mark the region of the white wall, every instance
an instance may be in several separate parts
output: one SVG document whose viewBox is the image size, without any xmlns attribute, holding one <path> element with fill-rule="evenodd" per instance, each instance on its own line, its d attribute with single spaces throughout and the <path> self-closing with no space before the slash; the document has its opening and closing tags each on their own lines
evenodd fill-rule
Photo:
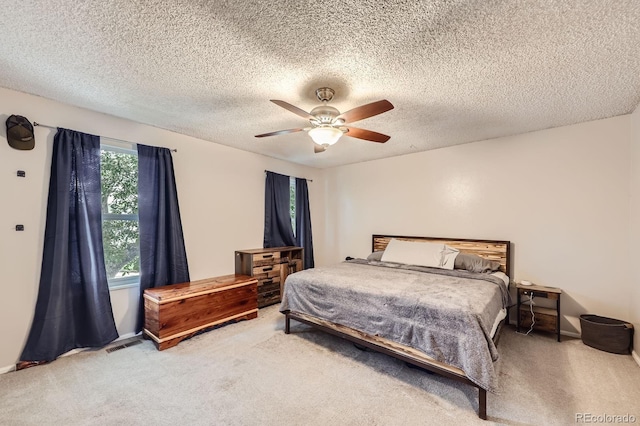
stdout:
<svg viewBox="0 0 640 426">
<path fill-rule="evenodd" d="M 629 261 L 639 254 L 633 243 L 640 235 L 640 113 L 497 140 L 493 140 L 325 170 L 304 167 L 9 90 L 0 88 L 0 119 L 3 123 L 9 114 L 21 114 L 33 121 L 146 144 L 177 148 L 174 159 L 188 257 L 192 280 L 234 272 L 234 250 L 262 246 L 265 169 L 315 180 L 309 184 L 317 265 L 341 261 L 346 256 L 365 256 L 370 252 L 371 234 L 381 233 L 512 240 L 515 278 L 563 288 L 563 331 L 578 331 L 577 315 L 588 312 L 634 321 L 640 329 L 639 271 L 629 269 Z M 0 283 L 0 373 L 16 362 L 24 345 L 35 305 L 41 261 L 53 130 L 36 128 L 36 148 L 30 152 L 11 149 L 0 130 L 0 199 L 4 201 L 0 214 L 0 263 L 5 277 Z M 111 296 L 119 332 L 124 335 L 132 330 L 137 298 L 136 289 L 113 291 Z M 27 178 L 17 178 L 15 170 L 26 170 Z M 26 225 L 24 233 L 13 230 L 18 223 Z M 631 150 L 632 123 L 635 127 Z M 628 250 L 631 229 L 631 257 Z"/>
<path fill-rule="evenodd" d="M 315 244 L 321 247 L 324 228 L 321 206 L 322 198 L 322 171 L 258 155 L 102 114 L 69 106 L 42 98 L 0 88 L 0 118 L 2 125 L 10 114 L 24 115 L 32 121 L 145 144 L 177 148 L 173 156 L 190 273 L 193 280 L 234 272 L 234 250 L 262 247 L 264 208 L 264 170 L 313 179 L 309 186 Z M 55 131 L 36 127 L 36 147 L 30 151 L 19 151 L 7 146 L 4 130 L 0 131 L 0 199 L 4 202 L 0 214 L 0 262 L 3 278 L 0 282 L 0 334 L 0 372 L 9 368 L 17 361 L 27 337 L 35 306 L 41 264 L 52 141 Z M 111 297 L 119 333 L 123 335 L 133 331 L 138 299 L 137 288 L 112 291 Z M 16 178 L 16 170 L 26 170 L 26 178 Z M 15 232 L 15 224 L 24 224 L 25 232 Z M 318 264 L 323 262 L 320 250 L 316 257 Z"/>
<path fill-rule="evenodd" d="M 538 284 L 563 288 L 563 331 L 578 332 L 578 315 L 588 312 L 611 317 L 627 317 L 630 288 L 627 245 L 629 228 L 630 136 L 631 120 L 629 116 L 619 117 L 496 140 L 492 140 L 329 169 L 325 177 L 326 192 L 325 209 L 326 223 L 325 258 L 336 262 L 347 256 L 364 257 L 371 251 L 371 233 L 508 240 L 512 242 L 514 280 L 528 279 Z"/>
<path fill-rule="evenodd" d="M 630 259 L 635 265 L 635 260 L 640 258 L 640 105 L 631 116 L 633 124 L 632 135 L 632 161 L 631 192 L 631 210 L 630 255 Z M 640 364 L 640 269 L 636 267 L 631 269 L 631 296 L 629 299 L 629 320 L 633 322 L 635 327 L 634 342 L 634 349 L 636 361 Z"/>
</svg>

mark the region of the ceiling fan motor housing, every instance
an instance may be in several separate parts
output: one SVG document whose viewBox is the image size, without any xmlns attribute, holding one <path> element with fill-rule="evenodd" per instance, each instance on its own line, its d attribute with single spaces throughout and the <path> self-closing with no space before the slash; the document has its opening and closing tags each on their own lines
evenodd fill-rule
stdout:
<svg viewBox="0 0 640 426">
<path fill-rule="evenodd" d="M 341 113 L 335 108 L 325 104 L 314 108 L 309 114 L 315 117 L 319 124 L 332 124 L 334 120 Z"/>
</svg>

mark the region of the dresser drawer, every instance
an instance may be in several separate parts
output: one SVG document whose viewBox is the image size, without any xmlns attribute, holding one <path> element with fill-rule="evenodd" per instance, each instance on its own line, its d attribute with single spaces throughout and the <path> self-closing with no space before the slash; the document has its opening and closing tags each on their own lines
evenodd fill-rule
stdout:
<svg viewBox="0 0 640 426">
<path fill-rule="evenodd" d="M 266 253 L 253 254 L 252 259 L 254 267 L 262 266 L 267 265 L 280 264 L 281 252 L 268 252 Z"/>
<path fill-rule="evenodd" d="M 259 308 L 274 304 L 280 302 L 280 293 L 279 289 L 273 291 L 261 294 L 258 294 L 257 299 L 257 303 Z"/>
<path fill-rule="evenodd" d="M 280 279 L 278 276 L 277 278 L 269 279 L 262 280 L 258 281 L 258 285 L 257 289 L 258 293 L 262 293 L 269 292 L 276 290 L 280 291 Z"/>
<path fill-rule="evenodd" d="M 264 307 L 281 301 L 280 277 L 275 278 L 262 280 L 258 282 L 257 293 L 257 299 L 258 307 Z"/>
<path fill-rule="evenodd" d="M 251 275 L 255 278 L 259 280 L 269 278 L 280 277 L 281 264 L 272 264 L 274 265 L 269 265 L 254 267 Z"/>
</svg>

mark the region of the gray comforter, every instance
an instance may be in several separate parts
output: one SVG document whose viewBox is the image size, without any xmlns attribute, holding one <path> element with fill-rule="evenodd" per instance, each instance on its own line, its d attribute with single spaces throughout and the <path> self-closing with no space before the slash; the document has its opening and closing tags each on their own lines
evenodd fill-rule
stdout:
<svg viewBox="0 0 640 426">
<path fill-rule="evenodd" d="M 287 278 L 280 312 L 292 311 L 306 314 L 400 343 L 423 352 L 432 358 L 463 370 L 469 379 L 488 391 L 497 392 L 497 379 L 493 362 L 498 359 L 498 353 L 490 335 L 493 323 L 500 310 L 510 304 L 510 297 L 502 280 L 489 274 L 480 274 L 457 270 L 446 270 L 356 259 L 336 265 L 306 270 L 291 275 Z"/>
</svg>

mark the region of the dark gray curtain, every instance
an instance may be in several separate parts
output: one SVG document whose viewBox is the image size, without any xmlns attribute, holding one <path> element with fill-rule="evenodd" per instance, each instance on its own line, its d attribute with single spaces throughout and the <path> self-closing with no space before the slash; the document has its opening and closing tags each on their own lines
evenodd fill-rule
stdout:
<svg viewBox="0 0 640 426">
<path fill-rule="evenodd" d="M 181 221 L 171 153 L 169 149 L 142 145 L 138 144 L 138 164 L 139 168 L 138 187 L 138 199 L 140 243 L 140 307 L 137 328 L 138 332 L 142 330 L 144 317 L 143 294 L 145 289 L 190 281 Z"/>
<path fill-rule="evenodd" d="M 295 246 L 296 243 L 291 222 L 290 209 L 290 177 L 272 172 L 266 172 L 265 197 L 265 219 L 263 248 L 291 246 Z"/>
<path fill-rule="evenodd" d="M 296 245 L 304 248 L 304 269 L 314 268 L 314 264 L 313 245 L 308 193 L 308 188 L 306 179 L 296 178 Z"/>
<path fill-rule="evenodd" d="M 54 138 L 48 200 L 42 268 L 35 314 L 26 345 L 21 356 L 23 362 L 47 362 L 74 348 L 104 346 L 118 337 L 113 316 L 105 268 L 102 240 L 100 167 L 100 137 L 59 128 Z"/>
</svg>

